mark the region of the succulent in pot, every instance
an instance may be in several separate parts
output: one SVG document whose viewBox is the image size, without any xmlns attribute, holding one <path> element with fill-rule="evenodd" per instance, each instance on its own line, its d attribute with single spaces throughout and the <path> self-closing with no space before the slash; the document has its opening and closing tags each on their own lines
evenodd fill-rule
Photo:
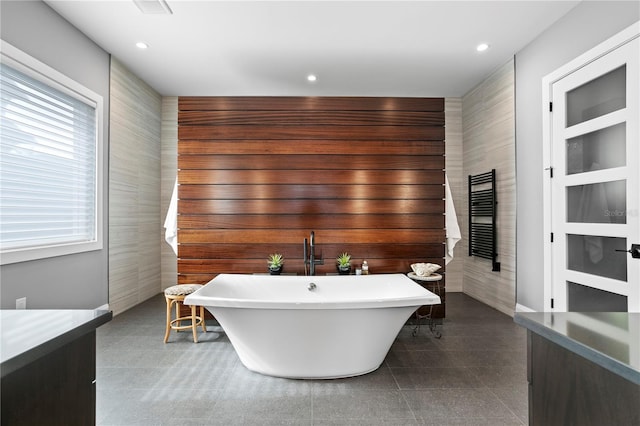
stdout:
<svg viewBox="0 0 640 426">
<path fill-rule="evenodd" d="M 351 267 L 350 262 L 351 256 L 347 253 L 345 252 L 341 254 L 336 258 L 336 263 L 338 271 L 339 274 L 344 275 L 350 274 Z"/>
<path fill-rule="evenodd" d="M 279 275 L 281 272 L 283 267 L 284 261 L 283 255 L 278 253 L 274 253 L 269 255 L 268 260 L 268 267 L 271 275 Z"/>
</svg>

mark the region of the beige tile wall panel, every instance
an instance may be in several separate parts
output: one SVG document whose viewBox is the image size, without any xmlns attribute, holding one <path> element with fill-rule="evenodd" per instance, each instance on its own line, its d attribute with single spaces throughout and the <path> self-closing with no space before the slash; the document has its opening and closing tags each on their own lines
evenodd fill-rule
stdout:
<svg viewBox="0 0 640 426">
<path fill-rule="evenodd" d="M 160 248 L 157 242 L 157 236 L 161 225 L 160 212 L 160 139 L 161 97 L 145 83 L 127 70 L 121 63 L 112 57 L 111 69 L 110 148 L 109 199 L 109 304 L 114 314 L 118 314 L 155 295 L 161 291 L 160 274 Z"/>
<path fill-rule="evenodd" d="M 462 231 L 462 225 L 467 219 L 464 192 L 464 186 L 466 182 L 463 172 L 462 104 L 462 98 L 446 98 L 445 103 L 445 165 L 459 225 Z M 467 255 L 467 249 L 463 244 L 464 239 L 456 244 L 454 251 L 454 258 L 446 267 L 446 291 L 451 292 L 463 292 L 463 276 L 464 262 Z"/>
<path fill-rule="evenodd" d="M 515 163 L 514 78 L 514 62 L 511 60 L 497 70 L 482 83 L 465 95 L 462 100 L 463 146 L 463 173 L 465 181 L 468 175 L 474 175 L 496 169 L 498 210 L 497 211 L 497 261 L 501 263 L 501 272 L 492 272 L 491 260 L 468 256 L 468 189 L 466 181 L 463 186 L 463 206 L 464 220 L 460 221 L 463 237 L 461 249 L 465 250 L 463 289 L 465 293 L 509 315 L 513 315 L 515 308 Z"/>
<path fill-rule="evenodd" d="M 177 167 L 177 131 L 178 97 L 163 97 L 162 102 L 161 145 L 161 222 L 164 224 L 170 201 L 176 177 Z M 165 242 L 165 231 L 162 226 L 160 237 L 161 241 L 160 245 L 161 249 L 161 281 L 163 290 L 177 283 L 177 257 L 169 245 Z"/>
</svg>

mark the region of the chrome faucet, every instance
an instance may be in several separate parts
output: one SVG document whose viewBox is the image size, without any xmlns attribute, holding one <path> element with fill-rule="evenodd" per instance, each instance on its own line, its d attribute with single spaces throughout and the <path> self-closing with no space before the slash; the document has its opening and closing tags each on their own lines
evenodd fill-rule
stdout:
<svg viewBox="0 0 640 426">
<path fill-rule="evenodd" d="M 305 267 L 305 273 L 306 271 L 306 265 L 309 264 L 309 275 L 315 275 L 315 266 L 320 264 L 324 264 L 324 259 L 316 259 L 315 254 L 315 240 L 314 231 L 311 231 L 310 235 L 308 255 L 307 257 L 307 238 L 304 239 L 304 248 L 303 252 Z"/>
</svg>

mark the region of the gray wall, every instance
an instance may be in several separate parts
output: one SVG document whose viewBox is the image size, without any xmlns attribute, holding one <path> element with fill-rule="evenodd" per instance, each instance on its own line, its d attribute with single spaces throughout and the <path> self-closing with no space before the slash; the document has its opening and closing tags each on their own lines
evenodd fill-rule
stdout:
<svg viewBox="0 0 640 426">
<path fill-rule="evenodd" d="M 160 274 L 161 268 L 160 247 L 157 237 L 162 226 L 160 210 L 161 170 L 161 96 L 147 84 L 131 72 L 113 56 L 111 63 L 110 140 L 109 215 L 109 307 L 116 315 L 161 292 Z"/>
<path fill-rule="evenodd" d="M 457 221 L 461 231 L 465 220 L 464 207 L 466 202 L 463 190 L 466 184 L 466 179 L 463 173 L 463 139 L 462 116 L 462 98 L 445 98 L 445 166 L 456 214 Z M 463 273 L 467 253 L 463 245 L 464 237 L 457 243 L 454 249 L 454 257 L 446 267 L 446 292 L 463 292 Z"/>
<path fill-rule="evenodd" d="M 0 38 L 101 95 L 104 101 L 104 171 L 108 170 L 109 64 L 110 56 L 41 1 L 1 1 L 0 6 Z M 27 297 L 27 308 L 81 308 L 92 309 L 108 303 L 107 243 L 108 239 L 107 198 L 108 190 L 105 175 L 104 202 L 104 249 L 97 251 L 0 266 L 0 308 L 5 309 L 15 308 L 15 298 Z"/>
<path fill-rule="evenodd" d="M 543 260 L 543 234 L 542 189 L 543 185 L 542 140 L 542 78 L 551 72 L 627 27 L 640 19 L 640 3 L 636 1 L 615 2 L 611 1 L 585 1 L 572 10 L 526 47 L 516 54 L 516 152 L 517 230 L 517 303 L 525 307 L 539 311 L 543 310 L 543 283 L 541 275 Z"/>
<path fill-rule="evenodd" d="M 496 169 L 497 216 L 496 223 L 498 261 L 501 265 L 501 271 L 492 271 L 492 260 L 467 256 L 464 262 L 463 292 L 512 317 L 515 307 L 515 224 L 516 220 L 515 197 L 515 134 L 514 111 L 514 61 L 511 59 L 462 97 L 463 161 L 463 176 L 480 174 Z M 468 180 L 463 188 L 464 206 L 461 212 L 462 220 L 461 227 L 463 237 L 461 247 L 468 255 L 469 237 L 468 212 Z M 478 189 L 486 189 L 485 185 Z"/>
<path fill-rule="evenodd" d="M 162 97 L 162 104 L 161 129 L 161 171 L 160 212 L 162 224 L 164 224 L 167 214 L 177 175 L 177 151 L 178 131 L 177 127 L 178 107 L 178 97 Z M 161 271 L 161 286 L 162 290 L 177 284 L 177 257 L 173 250 L 165 241 L 165 230 L 163 226 L 160 231 Z"/>
</svg>

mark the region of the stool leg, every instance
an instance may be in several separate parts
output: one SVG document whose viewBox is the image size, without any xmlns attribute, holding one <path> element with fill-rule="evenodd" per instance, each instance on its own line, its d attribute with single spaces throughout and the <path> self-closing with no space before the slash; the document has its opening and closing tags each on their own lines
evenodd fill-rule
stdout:
<svg viewBox="0 0 640 426">
<path fill-rule="evenodd" d="M 200 306 L 200 310 L 201 326 L 204 332 L 207 332 L 206 327 L 206 325 L 204 313 L 204 307 L 202 306 Z"/>
<path fill-rule="evenodd" d="M 166 298 L 167 305 L 166 320 L 166 329 L 164 339 L 164 343 L 167 343 L 168 341 L 169 336 L 170 332 L 171 314 L 171 306 L 172 302 L 170 299 Z"/>
<path fill-rule="evenodd" d="M 180 309 L 180 302 L 177 300 L 174 301 L 176 313 L 176 319 L 181 318 Z M 182 324 L 182 322 L 181 321 L 177 321 L 176 324 L 179 328 Z M 177 332 L 178 332 L 182 331 L 178 329 Z"/>
<path fill-rule="evenodd" d="M 195 305 L 191 305 L 191 313 L 192 329 L 194 341 L 196 343 L 198 343 L 197 336 L 197 326 L 196 311 L 196 307 Z"/>
</svg>

